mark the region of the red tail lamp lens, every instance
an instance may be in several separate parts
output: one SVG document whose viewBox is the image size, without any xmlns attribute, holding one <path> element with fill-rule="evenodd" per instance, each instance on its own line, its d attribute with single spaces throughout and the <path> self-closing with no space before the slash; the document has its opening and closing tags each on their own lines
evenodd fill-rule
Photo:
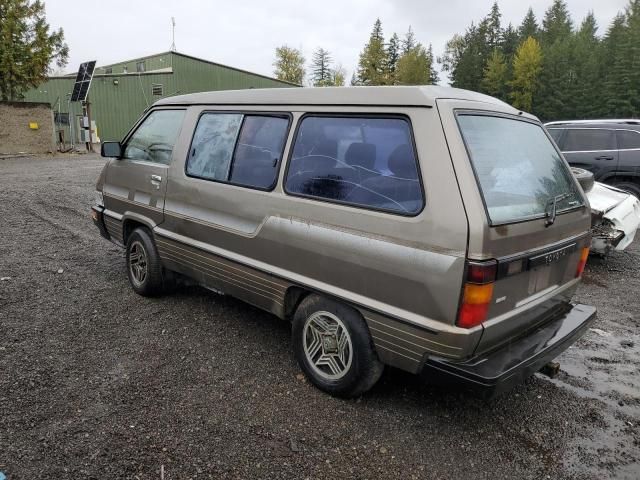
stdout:
<svg viewBox="0 0 640 480">
<path fill-rule="evenodd" d="M 467 268 L 467 282 L 479 284 L 489 283 L 495 281 L 497 272 L 497 262 L 493 260 L 486 262 L 469 262 Z"/>
<path fill-rule="evenodd" d="M 489 303 L 481 304 L 463 304 L 458 315 L 458 326 L 464 328 L 471 328 L 481 324 L 487 317 L 489 307 Z"/>
</svg>

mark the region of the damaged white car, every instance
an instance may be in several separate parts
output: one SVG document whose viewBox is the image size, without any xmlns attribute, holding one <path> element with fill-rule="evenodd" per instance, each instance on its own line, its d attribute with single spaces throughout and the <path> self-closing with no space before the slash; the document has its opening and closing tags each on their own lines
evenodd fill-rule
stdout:
<svg viewBox="0 0 640 480">
<path fill-rule="evenodd" d="M 612 250 L 623 250 L 633 242 L 637 230 L 640 225 L 640 200 L 632 194 L 613 186 L 594 181 L 592 173 L 583 169 L 572 167 L 573 172 L 588 197 L 592 212 L 592 237 L 591 252 L 602 255 L 606 255 Z"/>
</svg>

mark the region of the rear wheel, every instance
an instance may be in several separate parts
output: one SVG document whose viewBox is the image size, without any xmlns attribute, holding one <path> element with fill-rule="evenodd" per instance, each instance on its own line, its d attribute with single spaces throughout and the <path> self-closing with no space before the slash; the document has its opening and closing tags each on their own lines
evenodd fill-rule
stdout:
<svg viewBox="0 0 640 480">
<path fill-rule="evenodd" d="M 624 190 L 634 195 L 638 198 L 640 199 L 640 184 L 635 183 L 631 182 L 618 182 L 613 185 L 620 189 Z"/>
<path fill-rule="evenodd" d="M 379 379 L 384 367 L 376 355 L 368 329 L 361 315 L 355 310 L 345 305 L 317 295 L 310 295 L 301 302 L 294 316 L 292 332 L 294 353 L 299 364 L 312 383 L 322 390 L 336 396 L 347 397 L 357 396 L 369 390 Z"/>
<path fill-rule="evenodd" d="M 127 240 L 126 254 L 127 272 L 130 283 L 134 291 L 143 296 L 157 296 L 165 292 L 165 283 L 163 277 L 163 268 L 153 240 L 147 229 L 143 228 L 136 228 L 129 236 Z"/>
</svg>

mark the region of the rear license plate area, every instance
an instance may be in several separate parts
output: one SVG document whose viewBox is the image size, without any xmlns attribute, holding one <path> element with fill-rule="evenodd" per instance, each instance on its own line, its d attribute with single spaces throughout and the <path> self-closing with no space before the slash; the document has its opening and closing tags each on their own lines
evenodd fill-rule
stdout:
<svg viewBox="0 0 640 480">
<path fill-rule="evenodd" d="M 528 263 L 529 277 L 528 294 L 531 295 L 541 291 L 551 286 L 552 282 L 552 275 L 555 282 L 557 276 L 562 274 L 566 267 L 566 261 L 569 255 L 577 250 L 577 242 L 572 244 L 534 256 L 529 258 Z"/>
</svg>

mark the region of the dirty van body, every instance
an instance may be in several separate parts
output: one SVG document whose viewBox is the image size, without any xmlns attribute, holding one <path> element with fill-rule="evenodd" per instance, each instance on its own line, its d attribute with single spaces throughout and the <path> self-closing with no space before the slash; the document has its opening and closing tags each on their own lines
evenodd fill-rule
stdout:
<svg viewBox="0 0 640 480">
<path fill-rule="evenodd" d="M 102 154 L 110 158 L 97 181 L 97 199 L 92 215 L 103 236 L 126 249 L 127 272 L 133 289 L 142 296 L 164 293 L 177 273 L 213 290 L 231 295 L 292 322 L 293 351 L 302 369 L 316 386 L 334 395 L 356 396 L 374 386 L 386 364 L 440 381 L 472 386 L 491 393 L 502 391 L 536 372 L 576 340 L 595 317 L 595 308 L 571 303 L 589 252 L 590 206 L 561 155 L 536 118 L 488 96 L 462 90 L 438 87 L 366 87 L 358 88 L 285 89 L 214 92 L 166 98 L 154 103 L 121 142 L 103 143 Z"/>
</svg>

